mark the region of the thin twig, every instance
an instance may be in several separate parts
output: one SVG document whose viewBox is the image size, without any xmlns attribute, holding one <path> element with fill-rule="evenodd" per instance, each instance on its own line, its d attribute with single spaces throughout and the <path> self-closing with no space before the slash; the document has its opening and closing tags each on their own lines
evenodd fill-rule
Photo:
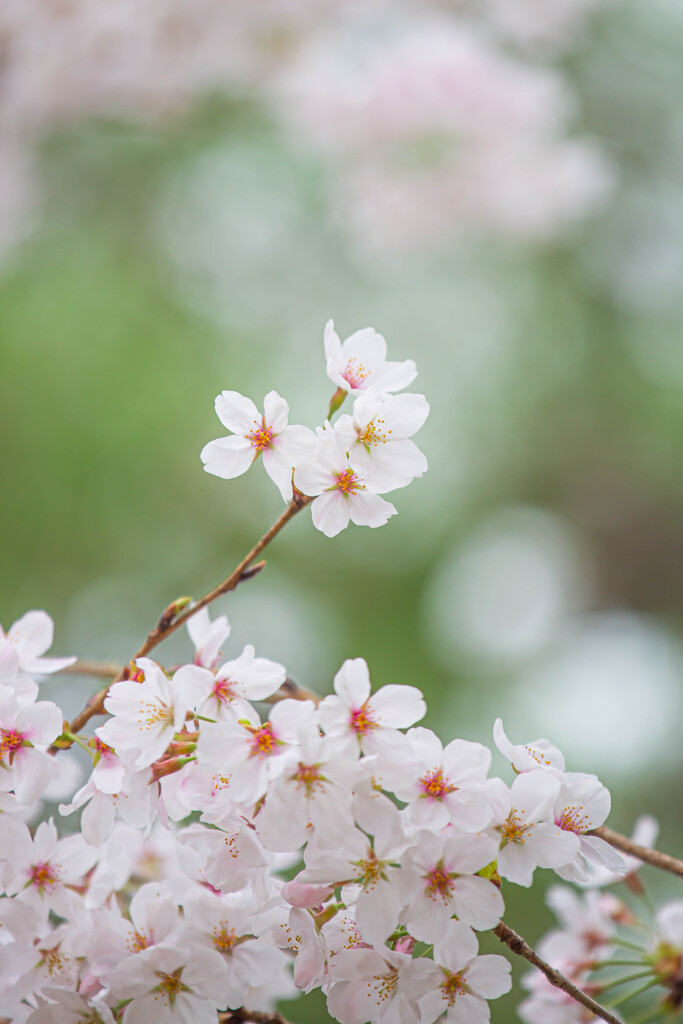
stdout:
<svg viewBox="0 0 683 1024">
<path fill-rule="evenodd" d="M 294 699 L 302 701 L 310 700 L 317 706 L 322 700 L 321 696 L 300 686 L 288 676 L 277 692 L 271 696 L 265 699 L 264 703 L 276 703 L 285 699 Z"/>
<path fill-rule="evenodd" d="M 677 875 L 683 879 L 683 861 L 666 854 L 635 843 L 630 839 L 603 826 L 595 829 L 586 834 L 597 836 L 622 852 L 632 855 L 646 863 Z"/>
<path fill-rule="evenodd" d="M 62 671 L 62 675 L 81 675 L 91 677 L 96 677 L 109 678 L 121 672 L 121 667 L 120 663 L 112 662 L 102 662 L 80 659 Z"/>
<path fill-rule="evenodd" d="M 623 1024 L 620 1020 L 571 982 L 567 978 L 544 961 L 528 944 L 523 938 L 501 921 L 493 930 L 500 940 L 506 944 L 511 951 L 527 960 L 543 973 L 551 984 L 560 989 L 589 1010 L 596 1016 L 611 1024 Z"/>
<path fill-rule="evenodd" d="M 277 520 L 223 582 L 208 593 L 195 604 L 170 621 L 163 615 L 131 660 L 145 656 L 168 636 L 175 631 L 197 612 L 206 607 L 220 596 L 234 589 L 242 582 L 252 577 L 257 567 L 252 564 L 258 556 L 291 519 L 313 499 L 296 491 L 295 495 L 285 510 Z M 78 733 L 93 716 L 104 713 L 104 703 L 111 685 L 125 678 L 128 669 L 121 669 L 109 685 L 94 695 L 72 721 L 68 731 L 74 734 Z"/>
</svg>

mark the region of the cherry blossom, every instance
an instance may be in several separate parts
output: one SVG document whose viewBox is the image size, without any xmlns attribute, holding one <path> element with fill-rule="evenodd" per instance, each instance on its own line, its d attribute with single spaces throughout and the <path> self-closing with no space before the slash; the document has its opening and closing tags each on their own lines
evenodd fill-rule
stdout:
<svg viewBox="0 0 683 1024">
<path fill-rule="evenodd" d="M 402 390 L 415 380 L 417 370 L 414 361 L 394 362 L 387 361 L 387 345 L 383 336 L 370 327 L 356 331 L 342 343 L 334 328 L 334 324 L 330 319 L 324 329 L 324 345 L 327 364 L 327 374 L 331 381 L 344 391 L 354 393 L 363 392 L 371 388 L 378 392 L 393 392 Z"/>
<path fill-rule="evenodd" d="M 199 714 L 217 719 L 250 716 L 249 701 L 260 701 L 273 695 L 286 680 L 286 671 L 283 666 L 268 659 L 256 657 L 254 647 L 248 644 L 238 658 L 222 664 L 216 671 L 215 677 L 208 672 L 196 677 L 193 687 L 193 700 Z"/>
<path fill-rule="evenodd" d="M 269 392 L 264 398 L 264 414 L 260 413 L 250 399 L 234 391 L 223 391 L 215 400 L 216 413 L 225 427 L 232 431 L 232 435 L 209 442 L 202 450 L 201 457 L 206 471 L 227 480 L 241 475 L 262 455 L 264 467 L 286 502 L 292 498 L 292 471 L 299 462 L 310 454 L 314 444 L 314 435 L 308 428 L 301 426 L 288 426 L 289 405 L 276 391 Z"/>
<path fill-rule="evenodd" d="M 350 467 L 372 481 L 374 486 L 388 491 L 405 486 L 427 471 L 427 460 L 410 438 L 425 423 L 430 407 L 422 395 L 381 395 L 373 390 L 360 395 L 354 403 L 352 414 L 341 415 L 335 426 L 336 433 L 346 441 Z"/>
<path fill-rule="evenodd" d="M 325 429 L 318 431 L 317 454 L 295 468 L 294 483 L 305 495 L 316 497 L 312 504 L 312 523 L 328 537 L 334 537 L 351 522 L 376 528 L 385 524 L 396 511 L 394 506 L 380 497 L 378 492 L 386 490 L 381 480 L 375 480 L 373 475 L 363 476 L 354 470 L 350 464 L 345 439 L 327 423 Z"/>
<path fill-rule="evenodd" d="M 578 856 L 572 863 L 557 868 L 559 875 L 569 880 L 588 878 L 584 863 L 593 862 L 617 874 L 625 874 L 627 866 L 622 856 L 600 837 L 584 834 L 603 824 L 609 813 L 611 801 L 609 792 L 596 777 L 580 773 L 567 773 L 564 777 L 560 792 L 555 803 L 554 814 L 555 823 L 565 831 L 580 837 Z"/>
<path fill-rule="evenodd" d="M 328 1012 L 343 1024 L 382 1024 L 397 1021 L 407 1024 L 418 1024 L 422 1017 L 417 1002 L 427 988 L 425 980 L 428 975 L 427 962 L 414 959 L 409 955 L 389 950 L 350 949 L 337 952 L 330 963 L 331 984 L 327 998 Z"/>
<path fill-rule="evenodd" d="M 191 1021 L 195 1024 L 216 1024 L 216 1010 L 223 1008 L 225 964 L 219 953 L 211 950 L 191 951 L 154 947 L 122 962 L 112 973 L 109 980 L 109 987 L 115 998 L 129 1000 L 123 1015 L 123 1024 L 147 1024 L 151 1020 L 164 1024 L 175 1024 L 179 1021 Z"/>
<path fill-rule="evenodd" d="M 61 733 L 63 721 L 61 711 L 54 703 L 47 701 L 21 706 L 13 687 L 0 686 L 0 790 L 13 789 L 17 800 L 23 804 L 32 804 L 37 801 L 50 780 L 52 773 L 52 760 L 44 751 Z"/>
<path fill-rule="evenodd" d="M 424 716 L 427 708 L 422 694 L 415 686 L 386 685 L 371 695 L 371 685 L 368 666 L 363 658 L 346 659 L 335 676 L 333 684 L 335 695 L 323 698 L 318 710 L 318 716 L 321 727 L 329 737 L 345 740 L 347 749 L 356 755 L 361 752 L 369 754 L 378 752 L 387 738 L 394 738 L 398 735 L 397 730 L 412 725 Z"/>
<path fill-rule="evenodd" d="M 191 695 L 196 685 L 200 685 L 206 671 L 196 666 L 182 666 L 170 680 L 152 659 L 139 658 L 136 663 L 140 677 L 138 681 L 128 680 L 113 684 L 105 701 L 105 708 L 114 716 L 96 730 L 97 737 L 120 754 L 129 754 L 135 758 L 135 766 L 141 768 L 151 765 L 166 749 L 173 737 L 183 726 L 187 713 L 193 705 Z"/>
<path fill-rule="evenodd" d="M 485 794 L 486 775 L 491 761 L 490 751 L 482 745 L 459 739 L 454 740 L 444 748 L 439 739 L 432 731 L 421 727 L 417 727 L 398 737 L 396 750 L 390 754 L 386 752 L 378 760 L 379 770 L 384 781 L 397 796 L 408 803 L 406 814 L 416 827 L 437 830 L 451 823 L 463 831 L 478 831 L 490 823 L 492 813 Z"/>
<path fill-rule="evenodd" d="M 53 619 L 43 610 L 34 610 L 28 612 L 19 619 L 14 622 L 6 634 L 0 625 L 0 661 L 3 655 L 3 649 L 10 646 L 14 648 L 21 671 L 31 674 L 51 674 L 66 668 L 77 660 L 75 656 L 63 658 L 45 658 L 41 656 L 52 646 L 54 629 Z"/>
<path fill-rule="evenodd" d="M 498 749 L 511 763 L 516 772 L 532 771 L 539 768 L 550 769 L 556 769 L 560 772 L 564 771 L 565 765 L 564 756 L 556 747 L 543 738 L 521 745 L 511 743 L 504 732 L 502 721 L 499 717 L 494 724 L 493 733 L 494 741 Z"/>
<path fill-rule="evenodd" d="M 520 774 L 509 789 L 500 779 L 488 780 L 487 795 L 494 812 L 494 829 L 500 836 L 501 847 L 497 858 L 499 875 L 519 885 L 527 887 L 531 885 L 534 870 L 537 866 L 557 869 L 575 859 L 579 851 L 579 837 L 551 822 L 553 807 L 560 791 L 560 781 L 544 770 L 539 769 Z"/>
<path fill-rule="evenodd" d="M 411 900 L 405 915 L 406 925 L 412 935 L 425 942 L 435 942 L 444 938 L 450 920 L 454 915 L 466 924 L 481 930 L 494 927 L 502 915 L 505 906 L 500 890 L 490 881 L 474 873 L 495 860 L 498 845 L 492 837 L 480 834 L 449 837 L 421 831 L 416 846 L 408 850 L 404 860 L 403 875 L 406 893 L 411 893 Z"/>
<path fill-rule="evenodd" d="M 451 921 L 448 926 L 446 936 L 434 946 L 434 961 L 428 962 L 425 987 L 426 993 L 418 1002 L 425 1024 L 429 1024 L 445 1013 L 448 1024 L 486 1024 L 490 1018 L 490 1011 L 487 1000 L 498 998 L 511 989 L 510 965 L 505 958 L 495 955 L 478 956 L 478 941 L 473 931 L 461 922 Z"/>
<path fill-rule="evenodd" d="M 220 656 L 220 645 L 230 636 L 230 627 L 226 615 L 222 615 L 211 621 L 208 608 L 203 608 L 191 615 L 187 622 L 187 629 L 195 648 L 195 664 L 208 669 L 214 669 Z"/>
</svg>

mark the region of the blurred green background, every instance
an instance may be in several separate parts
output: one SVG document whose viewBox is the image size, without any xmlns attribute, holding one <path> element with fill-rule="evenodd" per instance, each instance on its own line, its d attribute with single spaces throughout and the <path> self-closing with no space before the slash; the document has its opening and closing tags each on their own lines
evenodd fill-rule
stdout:
<svg viewBox="0 0 683 1024">
<path fill-rule="evenodd" d="M 391 358 L 418 360 L 417 389 L 430 399 L 432 414 L 418 440 L 431 463 L 428 475 L 392 497 L 400 513 L 378 532 L 351 527 L 332 541 L 320 535 L 302 513 L 271 546 L 266 572 L 217 604 L 233 623 L 227 657 L 253 641 L 259 653 L 284 662 L 301 685 L 326 693 L 343 658 L 364 656 L 376 684 L 417 684 L 429 698 L 428 724 L 446 740 L 457 735 L 491 744 L 491 724 L 499 714 L 516 742 L 545 735 L 565 751 L 568 769 L 596 772 L 613 793 L 612 827 L 629 833 L 636 815 L 647 810 L 661 819 L 661 849 L 681 854 L 683 531 L 683 186 L 682 177 L 683 19 L 673 4 L 620 4 L 604 9 L 562 67 L 580 98 L 580 128 L 599 141 L 617 169 L 616 188 L 594 218 L 543 248 L 471 239 L 446 252 L 385 263 L 359 259 L 327 210 L 325 173 L 250 98 L 210 97 L 171 122 L 143 127 L 102 117 L 50 132 L 39 151 L 44 211 L 30 236 L 9 258 L 0 281 L 0 430 L 3 458 L 0 620 L 6 628 L 28 608 L 45 607 L 56 621 L 55 655 L 127 660 L 165 605 L 181 593 L 199 596 L 223 578 L 281 511 L 279 496 L 259 465 L 239 481 L 223 482 L 202 472 L 201 446 L 223 433 L 212 404 L 221 389 L 239 390 L 259 402 L 273 388 L 289 399 L 292 422 L 320 423 L 333 388 L 325 375 L 321 330 L 332 316 L 342 337 L 369 323 L 387 336 Z M 508 921 L 535 942 L 551 922 L 540 895 L 551 874 L 542 871 L 534 895 L 507 887 Z M 72 714 L 96 685 L 73 677 L 44 683 L 44 693 Z M 178 634 L 159 653 L 168 664 L 191 656 L 188 638 Z M 514 1020 L 515 993 L 492 1008 L 494 1022 Z M 294 1021 L 320 1019 L 320 1010 L 299 1005 L 287 1011 Z M 508 771 L 496 754 L 494 771 Z"/>
</svg>

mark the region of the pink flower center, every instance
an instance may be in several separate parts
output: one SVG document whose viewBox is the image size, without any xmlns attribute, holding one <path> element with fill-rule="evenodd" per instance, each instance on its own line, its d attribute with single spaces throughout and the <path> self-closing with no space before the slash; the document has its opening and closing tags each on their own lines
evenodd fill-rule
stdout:
<svg viewBox="0 0 683 1024">
<path fill-rule="evenodd" d="M 6 753 L 12 753 L 24 744 L 24 739 L 21 733 L 14 729 L 6 730 L 0 729 L 0 758 Z"/>
<path fill-rule="evenodd" d="M 31 873 L 30 881 L 40 890 L 50 887 L 57 881 L 58 877 L 56 870 L 49 862 L 44 862 L 33 866 Z"/>
<path fill-rule="evenodd" d="M 213 928 L 213 944 L 215 949 L 222 953 L 230 953 L 237 941 L 236 933 L 234 929 L 229 929 L 221 922 L 222 926 L 219 932 L 218 926 Z"/>
<path fill-rule="evenodd" d="M 270 723 L 267 724 L 261 728 L 253 730 L 253 734 L 250 743 L 251 750 L 250 757 L 256 756 L 262 759 L 270 755 L 274 752 L 276 743 L 276 738 L 273 734 Z"/>
<path fill-rule="evenodd" d="M 336 488 L 345 494 L 355 494 L 358 489 L 363 489 L 363 485 L 352 469 L 348 468 L 335 476 L 336 484 Z"/>
<path fill-rule="evenodd" d="M 378 726 L 372 710 L 369 706 L 369 702 L 367 700 L 360 708 L 352 710 L 349 722 L 349 727 L 359 735 L 364 735 L 370 732 Z"/>
<path fill-rule="evenodd" d="M 345 370 L 342 372 L 342 376 L 353 389 L 359 389 L 366 387 L 366 380 L 372 373 L 354 357 L 348 361 Z"/>
<path fill-rule="evenodd" d="M 575 805 L 563 808 L 561 815 L 555 818 L 555 824 L 564 830 L 576 833 L 583 833 L 592 827 L 590 817 L 584 813 L 583 805 Z"/>
<path fill-rule="evenodd" d="M 441 800 L 450 793 L 456 791 L 457 787 L 451 785 L 448 779 L 444 777 L 443 768 L 437 768 L 427 773 L 419 780 L 419 784 L 422 789 L 421 798 L 430 798 L 436 800 Z"/>
<path fill-rule="evenodd" d="M 273 428 L 265 426 L 265 420 L 261 426 L 257 426 L 252 432 L 246 435 L 247 441 L 248 439 L 255 450 L 255 458 L 265 450 L 271 447 L 273 442 Z"/>
<path fill-rule="evenodd" d="M 235 694 L 235 685 L 230 679 L 224 679 L 220 680 L 217 680 L 213 691 L 215 697 L 221 704 L 228 704 L 234 700 Z"/>
<path fill-rule="evenodd" d="M 425 891 L 428 896 L 433 900 L 439 897 L 446 903 L 450 902 L 454 881 L 452 877 L 444 868 L 442 864 L 438 864 L 434 869 L 424 876 L 427 883 Z"/>
</svg>

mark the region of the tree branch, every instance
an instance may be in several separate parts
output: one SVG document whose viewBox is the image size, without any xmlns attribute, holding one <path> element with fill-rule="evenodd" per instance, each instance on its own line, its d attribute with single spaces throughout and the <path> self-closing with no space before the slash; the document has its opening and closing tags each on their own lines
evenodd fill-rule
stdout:
<svg viewBox="0 0 683 1024">
<path fill-rule="evenodd" d="M 110 678 L 115 675 L 121 672 L 121 664 L 113 662 L 105 662 L 91 661 L 83 659 L 79 659 L 75 663 L 62 670 L 62 675 L 80 675 L 94 677 Z"/>
<path fill-rule="evenodd" d="M 244 1008 L 237 1009 L 219 1013 L 218 1017 L 220 1024 L 232 1024 L 232 1022 L 254 1022 L 254 1024 L 290 1024 L 279 1013 L 275 1012 L 251 1011 Z"/>
<path fill-rule="evenodd" d="M 563 991 L 586 1008 L 609 1024 L 623 1024 L 620 1020 L 576 986 L 563 975 L 548 964 L 533 950 L 523 938 L 501 921 L 493 930 L 500 940 L 508 946 L 512 952 L 524 958 L 542 972 L 550 983 Z"/>
<path fill-rule="evenodd" d="M 622 852 L 632 855 L 646 863 L 677 875 L 683 879 L 683 861 L 669 855 L 635 843 L 630 839 L 602 825 L 586 834 L 597 836 Z"/>
<path fill-rule="evenodd" d="M 291 519 L 313 499 L 296 491 L 294 496 L 285 510 L 277 520 L 223 582 L 209 592 L 195 604 L 177 616 L 171 618 L 164 614 L 133 657 L 133 661 L 146 655 L 196 613 L 210 604 L 218 597 L 234 589 L 243 581 L 250 578 L 265 565 L 265 562 L 257 568 L 252 564 L 258 556 Z M 78 733 L 93 716 L 104 713 L 104 703 L 110 686 L 126 677 L 127 669 L 121 669 L 109 685 L 94 695 L 70 723 L 69 730 L 73 734 Z"/>
</svg>

